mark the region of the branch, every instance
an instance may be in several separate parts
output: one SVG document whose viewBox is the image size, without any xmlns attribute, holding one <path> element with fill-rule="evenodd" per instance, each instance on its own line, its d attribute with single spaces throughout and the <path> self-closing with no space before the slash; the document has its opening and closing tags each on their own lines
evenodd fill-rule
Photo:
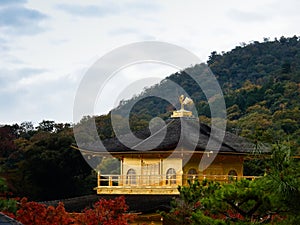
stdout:
<svg viewBox="0 0 300 225">
<path fill-rule="evenodd" d="M 257 210 L 262 204 L 262 201 L 260 200 L 258 200 L 253 208 L 248 211 L 247 214 L 247 216 L 248 214 L 250 218 Z"/>
<path fill-rule="evenodd" d="M 225 200 L 229 205 L 244 217 L 247 217 L 247 213 L 234 204 L 232 201 Z"/>
</svg>

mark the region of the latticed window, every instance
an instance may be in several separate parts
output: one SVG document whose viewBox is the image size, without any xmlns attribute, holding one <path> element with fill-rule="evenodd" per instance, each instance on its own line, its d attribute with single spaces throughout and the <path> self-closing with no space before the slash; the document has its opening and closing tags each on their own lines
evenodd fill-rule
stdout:
<svg viewBox="0 0 300 225">
<path fill-rule="evenodd" d="M 160 163 L 156 163 L 150 164 L 143 163 L 141 168 L 142 176 L 141 183 L 144 185 L 158 185 L 160 180 L 159 178 L 160 172 Z"/>
<path fill-rule="evenodd" d="M 166 184 L 176 184 L 176 172 L 174 168 L 170 168 L 167 170 L 166 177 Z"/>
<path fill-rule="evenodd" d="M 133 183 L 135 186 L 136 182 L 136 171 L 133 169 L 129 169 L 127 173 L 126 180 L 126 184 L 132 185 Z"/>
<path fill-rule="evenodd" d="M 232 180 L 236 180 L 237 178 L 237 172 L 234 170 L 230 170 L 228 174 L 228 177 L 229 181 Z"/>
<path fill-rule="evenodd" d="M 197 178 L 197 174 L 198 174 L 196 169 L 192 168 L 190 170 L 189 168 L 188 175 L 188 179 L 193 179 Z"/>
</svg>

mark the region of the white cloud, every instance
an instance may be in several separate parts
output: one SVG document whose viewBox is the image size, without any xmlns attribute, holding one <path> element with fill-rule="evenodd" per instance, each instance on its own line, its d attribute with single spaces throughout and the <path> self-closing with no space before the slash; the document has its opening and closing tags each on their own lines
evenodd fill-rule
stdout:
<svg viewBox="0 0 300 225">
<path fill-rule="evenodd" d="M 89 5 L 63 4 L 59 4 L 55 6 L 57 7 L 57 9 L 61 10 L 73 16 L 86 17 L 101 17 L 113 14 L 120 13 L 119 8 L 117 5 L 113 4 L 107 4 L 99 6 L 95 5 Z"/>
<path fill-rule="evenodd" d="M 43 29 L 39 24 L 39 22 L 45 19 L 46 15 L 42 13 L 37 10 L 28 8 L 23 5 L 21 1 L 20 4 L 4 4 L 5 7 L 1 7 L 1 2 L 0 5 L 0 23 L 1 31 L 7 34 L 28 35 L 30 35 L 38 33 L 42 31 L 43 31 Z"/>
</svg>

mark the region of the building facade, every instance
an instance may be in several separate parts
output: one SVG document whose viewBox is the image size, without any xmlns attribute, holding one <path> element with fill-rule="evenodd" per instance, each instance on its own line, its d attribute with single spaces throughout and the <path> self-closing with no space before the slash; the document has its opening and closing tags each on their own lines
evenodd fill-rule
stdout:
<svg viewBox="0 0 300 225">
<path fill-rule="evenodd" d="M 164 125 L 155 127 L 150 132 L 148 128 L 133 134 L 141 139 L 133 139 L 131 135 L 124 135 L 121 139 L 117 138 L 106 139 L 103 142 L 105 149 L 100 149 L 89 147 L 80 149 L 83 154 L 101 157 L 112 157 L 118 159 L 120 164 L 120 174 L 104 174 L 98 171 L 98 180 L 96 190 L 98 194 L 131 194 L 175 195 L 179 194 L 178 189 L 178 185 L 186 185 L 189 180 L 199 179 L 200 180 L 206 179 L 222 182 L 229 182 L 233 179 L 254 179 L 255 177 L 249 176 L 247 177 L 243 176 L 243 166 L 245 158 L 252 154 L 255 149 L 254 145 L 246 139 L 228 132 L 221 133 L 222 131 L 212 133 L 211 127 L 196 120 L 188 111 L 183 109 L 174 112 L 172 117 Z"/>
</svg>

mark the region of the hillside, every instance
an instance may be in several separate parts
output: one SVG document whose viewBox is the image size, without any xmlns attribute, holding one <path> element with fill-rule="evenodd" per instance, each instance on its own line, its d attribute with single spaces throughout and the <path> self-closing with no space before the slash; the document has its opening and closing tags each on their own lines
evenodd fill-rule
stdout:
<svg viewBox="0 0 300 225">
<path fill-rule="evenodd" d="M 272 143 L 281 140 L 289 140 L 294 149 L 299 148 L 300 141 L 299 137 L 300 111 L 300 39 L 295 36 L 290 38 L 281 37 L 272 41 L 265 39 L 264 42 L 253 42 L 236 47 L 230 51 L 221 53 L 212 52 L 207 63 L 207 64 L 215 75 L 223 91 L 227 108 L 228 130 L 243 136 L 248 137 L 257 141 L 266 141 Z M 158 116 L 164 119 L 168 118 L 173 108 L 168 102 L 157 97 L 146 97 L 152 95 L 157 96 L 162 92 L 174 92 L 173 88 L 168 86 L 168 82 L 172 81 L 176 83 L 186 91 L 194 100 L 200 118 L 203 122 L 210 123 L 210 109 L 203 93 L 201 90 L 188 74 L 192 73 L 197 74 L 202 69 L 201 65 L 196 65 L 169 76 L 159 84 L 147 89 L 142 93 L 132 99 L 122 101 L 117 109 L 113 109 L 112 113 L 120 115 L 120 122 L 124 111 L 131 109 L 130 116 L 131 130 L 137 130 L 148 126 L 148 123 L 153 117 Z M 110 126 L 110 114 L 105 116 L 96 117 L 101 138 L 115 136 Z M 177 91 L 179 97 L 181 93 Z"/>
<path fill-rule="evenodd" d="M 220 83 L 224 88 L 234 88 L 234 89 L 242 87 L 243 83 L 247 80 L 257 84 L 262 84 L 269 81 L 270 79 L 279 81 L 288 80 L 296 82 L 300 81 L 299 71 L 300 67 L 300 51 L 299 53 L 300 45 L 299 38 L 295 36 L 291 38 L 282 37 L 278 40 L 270 41 L 267 39 L 262 43 L 255 41 L 247 45 L 239 46 L 228 52 L 220 54 L 216 52 L 212 52 L 207 62 L 209 66 L 217 76 Z"/>
</svg>

